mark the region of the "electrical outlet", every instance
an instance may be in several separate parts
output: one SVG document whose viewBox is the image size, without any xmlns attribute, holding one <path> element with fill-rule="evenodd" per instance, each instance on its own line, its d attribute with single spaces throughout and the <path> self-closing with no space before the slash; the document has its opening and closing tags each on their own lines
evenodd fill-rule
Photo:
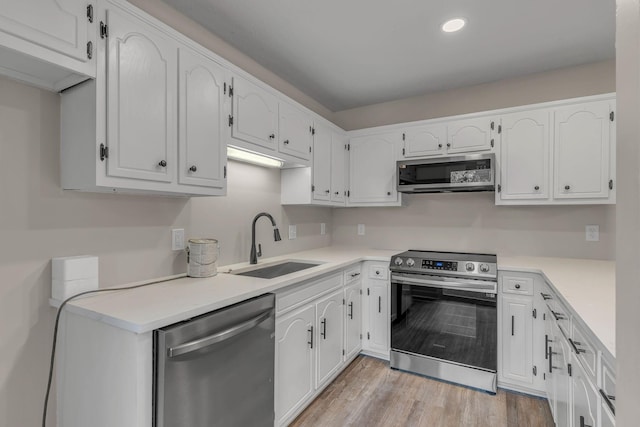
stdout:
<svg viewBox="0 0 640 427">
<path fill-rule="evenodd" d="M 322 235 L 326 235 L 326 223 L 321 223 L 320 226 L 320 234 Z"/>
<path fill-rule="evenodd" d="M 360 235 L 365 235 L 365 225 L 363 224 L 358 224 L 357 227 L 357 234 Z"/>
<path fill-rule="evenodd" d="M 289 229 L 288 227 L 289 233 L 289 240 L 291 240 L 296 239 L 297 235 L 297 226 L 295 225 L 289 225 Z"/>
<path fill-rule="evenodd" d="M 585 227 L 586 241 L 599 241 L 599 226 L 597 225 L 588 225 Z"/>
<path fill-rule="evenodd" d="M 172 250 L 177 251 L 179 251 L 184 250 L 185 246 L 184 233 L 184 229 L 172 229 Z"/>
</svg>

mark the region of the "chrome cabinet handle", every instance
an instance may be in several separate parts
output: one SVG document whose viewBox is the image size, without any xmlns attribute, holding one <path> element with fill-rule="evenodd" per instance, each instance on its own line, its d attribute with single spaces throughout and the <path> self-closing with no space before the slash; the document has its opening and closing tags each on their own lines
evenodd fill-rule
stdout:
<svg viewBox="0 0 640 427">
<path fill-rule="evenodd" d="M 511 335 L 514 336 L 515 320 L 515 316 L 512 315 L 511 318 Z"/>
<path fill-rule="evenodd" d="M 196 172 L 197 170 L 197 169 L 196 165 L 193 165 L 188 169 L 192 172 Z"/>
<path fill-rule="evenodd" d="M 321 335 L 325 340 L 327 339 L 326 336 L 326 327 L 327 321 L 325 317 L 321 322 L 322 326 L 322 330 Z"/>
<path fill-rule="evenodd" d="M 308 331 L 310 334 L 310 341 L 307 342 L 308 345 L 309 343 L 310 349 L 313 349 L 313 326 L 309 326 L 311 327 L 308 330 Z"/>
<path fill-rule="evenodd" d="M 165 167 L 167 166 L 167 162 L 164 160 L 162 160 L 157 164 L 161 167 Z"/>
<path fill-rule="evenodd" d="M 615 408 L 613 405 L 612 401 L 615 401 L 615 396 L 606 394 L 603 389 L 599 389 L 599 391 L 605 402 L 613 414 L 614 416 L 615 414 Z"/>
<path fill-rule="evenodd" d="M 381 296 L 378 297 L 379 307 L 379 313 L 381 313 Z"/>
<path fill-rule="evenodd" d="M 218 333 L 196 340 L 179 345 L 175 347 L 171 347 L 167 349 L 167 356 L 171 358 L 175 357 L 196 351 L 226 340 L 255 327 L 271 316 L 273 310 L 269 309 L 254 317 L 240 324 Z"/>
<path fill-rule="evenodd" d="M 350 319 L 353 319 L 353 302 L 350 302 L 349 305 L 348 304 L 350 310 L 348 315 Z"/>
</svg>

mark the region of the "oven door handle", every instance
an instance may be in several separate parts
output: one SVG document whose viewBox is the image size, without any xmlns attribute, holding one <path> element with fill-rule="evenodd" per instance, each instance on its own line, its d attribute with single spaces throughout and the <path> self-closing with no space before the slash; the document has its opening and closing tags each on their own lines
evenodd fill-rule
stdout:
<svg viewBox="0 0 640 427">
<path fill-rule="evenodd" d="M 497 294 L 497 283 L 488 281 L 462 281 L 440 280 L 433 280 L 421 278 L 408 277 L 403 275 L 392 274 L 391 283 L 412 285 L 445 289 L 449 289 L 474 292 Z"/>
</svg>

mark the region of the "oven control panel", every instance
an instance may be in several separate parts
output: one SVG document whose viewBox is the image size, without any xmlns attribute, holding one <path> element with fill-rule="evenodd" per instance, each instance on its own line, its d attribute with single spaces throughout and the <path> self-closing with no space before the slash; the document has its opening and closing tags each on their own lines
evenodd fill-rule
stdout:
<svg viewBox="0 0 640 427">
<path fill-rule="evenodd" d="M 454 261 L 446 261 L 428 260 L 424 259 L 426 260 L 422 260 L 422 264 L 421 267 L 428 269 L 435 270 L 458 271 L 458 262 Z"/>
</svg>

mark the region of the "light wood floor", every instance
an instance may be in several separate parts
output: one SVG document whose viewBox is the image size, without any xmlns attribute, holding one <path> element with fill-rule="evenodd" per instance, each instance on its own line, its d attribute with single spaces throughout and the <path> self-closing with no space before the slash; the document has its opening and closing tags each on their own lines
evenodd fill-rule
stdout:
<svg viewBox="0 0 640 427">
<path fill-rule="evenodd" d="M 496 396 L 481 392 L 390 369 L 387 362 L 364 356 L 360 356 L 344 370 L 291 425 L 292 427 L 327 426 L 381 426 L 399 426 L 458 427 L 462 426 L 493 427 L 553 427 L 552 415 L 545 400 L 499 390 Z"/>
</svg>

